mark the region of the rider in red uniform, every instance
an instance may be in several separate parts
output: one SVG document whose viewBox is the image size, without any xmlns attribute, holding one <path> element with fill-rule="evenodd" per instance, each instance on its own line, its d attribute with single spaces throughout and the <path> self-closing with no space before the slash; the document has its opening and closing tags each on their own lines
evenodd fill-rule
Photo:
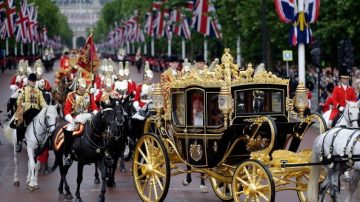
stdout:
<svg viewBox="0 0 360 202">
<path fill-rule="evenodd" d="M 341 113 L 344 109 L 346 105 L 346 101 L 357 101 L 357 99 L 355 91 L 350 85 L 349 87 L 349 81 L 350 75 L 346 72 L 341 72 L 340 77 L 340 79 L 341 83 L 337 86 L 334 88 L 332 96 L 332 102 L 334 106 L 334 108 L 331 113 L 329 120 L 329 123 L 330 129 L 333 123 L 333 121 L 339 113 L 339 110 Z"/>
<path fill-rule="evenodd" d="M 92 94 L 86 92 L 87 86 L 85 79 L 79 77 L 77 91 L 69 93 L 67 96 L 64 108 L 64 113 L 65 119 L 68 123 L 64 132 L 64 153 L 66 157 L 65 160 L 65 165 L 69 167 L 72 163 L 71 155 L 72 137 L 72 133 L 75 126 L 75 122 L 79 122 L 83 124 L 88 120 L 92 118 L 90 113 L 96 114 L 98 109 L 96 105 Z"/>
</svg>

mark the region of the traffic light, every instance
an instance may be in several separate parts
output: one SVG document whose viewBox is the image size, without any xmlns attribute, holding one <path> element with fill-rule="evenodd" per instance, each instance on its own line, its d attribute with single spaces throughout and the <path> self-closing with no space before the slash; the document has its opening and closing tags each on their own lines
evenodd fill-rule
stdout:
<svg viewBox="0 0 360 202">
<path fill-rule="evenodd" d="M 309 53 L 311 53 L 312 63 L 315 67 L 320 67 L 321 63 L 321 54 L 320 43 L 317 41 L 315 41 L 312 46 L 311 52 Z"/>
</svg>

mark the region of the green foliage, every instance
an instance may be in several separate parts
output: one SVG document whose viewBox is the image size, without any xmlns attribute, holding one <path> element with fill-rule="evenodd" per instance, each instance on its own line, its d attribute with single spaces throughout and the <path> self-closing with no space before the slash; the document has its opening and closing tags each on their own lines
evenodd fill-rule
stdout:
<svg viewBox="0 0 360 202">
<path fill-rule="evenodd" d="M 230 48 L 233 55 L 236 56 L 236 42 L 239 35 L 241 39 L 241 52 L 244 63 L 251 62 L 258 62 L 262 61 L 262 35 L 262 3 L 265 2 L 266 8 L 266 12 L 265 16 L 267 29 L 266 48 L 267 52 L 267 56 L 266 60 L 271 68 L 276 61 L 281 61 L 282 57 L 282 50 L 287 49 L 293 50 L 296 56 L 297 47 L 289 46 L 289 30 L 291 26 L 280 22 L 276 13 L 274 2 L 273 0 L 216 0 L 215 5 L 219 21 L 222 26 L 223 39 L 219 40 L 212 38 L 208 38 L 210 54 L 210 58 L 218 57 L 222 54 L 224 46 Z M 321 0 L 320 17 L 317 25 L 311 25 L 314 33 L 314 38 L 321 41 L 326 62 L 331 65 L 336 66 L 337 62 L 337 46 L 338 42 L 345 38 L 351 37 L 356 50 L 360 50 L 360 38 L 355 36 L 360 35 L 360 15 L 357 14 L 360 9 L 360 1 L 356 0 Z M 144 0 L 140 1 L 128 0 L 115 0 L 103 7 L 102 16 L 96 27 L 96 40 L 103 39 L 114 26 L 114 22 L 120 22 L 121 19 L 126 19 L 133 14 L 133 10 L 137 8 L 140 12 L 141 21 L 144 21 L 144 13 L 150 9 L 152 0 Z M 190 49 L 188 57 L 193 57 L 197 54 L 203 52 L 203 36 L 193 31 L 191 40 L 186 43 Z M 167 52 L 166 39 L 156 39 L 156 52 L 159 54 Z M 174 53 L 180 54 L 181 50 L 181 38 L 175 36 L 172 43 Z M 170 8 L 176 6 L 183 7 L 187 0 L 169 0 L 165 7 Z M 307 46 L 306 53 L 307 63 L 311 63 L 309 46 Z M 355 51 L 356 58 L 360 59 L 360 51 Z M 191 16 L 191 12 L 186 14 Z"/>
</svg>

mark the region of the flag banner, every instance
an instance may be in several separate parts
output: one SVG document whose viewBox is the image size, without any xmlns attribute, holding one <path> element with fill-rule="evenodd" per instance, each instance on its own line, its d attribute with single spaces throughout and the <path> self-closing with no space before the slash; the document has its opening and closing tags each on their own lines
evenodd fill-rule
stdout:
<svg viewBox="0 0 360 202">
<path fill-rule="evenodd" d="M 92 34 L 90 34 L 90 35 L 87 39 L 85 45 L 80 54 L 80 56 L 77 64 L 84 69 L 89 72 L 95 72 L 98 67 L 99 67 L 100 63 L 96 52 L 96 48 L 94 43 L 93 40 Z"/>
<path fill-rule="evenodd" d="M 192 26 L 190 26 L 198 32 L 201 33 L 206 36 L 220 38 L 222 38 L 221 30 L 221 26 L 217 20 L 216 11 L 211 0 L 196 0 L 195 7 L 193 13 Z"/>
</svg>

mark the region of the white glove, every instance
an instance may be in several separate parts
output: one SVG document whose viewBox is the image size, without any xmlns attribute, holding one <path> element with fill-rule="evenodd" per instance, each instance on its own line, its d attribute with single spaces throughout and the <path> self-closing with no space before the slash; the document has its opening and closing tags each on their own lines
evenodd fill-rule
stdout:
<svg viewBox="0 0 360 202">
<path fill-rule="evenodd" d="M 339 111 L 343 112 L 345 108 L 341 106 L 339 107 Z"/>
<path fill-rule="evenodd" d="M 16 91 L 18 88 L 18 86 L 16 85 L 10 85 L 10 89 L 13 91 Z"/>
<path fill-rule="evenodd" d="M 28 84 L 28 79 L 26 78 L 23 79 L 24 86 Z"/>
<path fill-rule="evenodd" d="M 96 90 L 95 88 L 90 88 L 90 93 L 93 94 L 97 91 Z"/>
<path fill-rule="evenodd" d="M 70 123 L 74 123 L 74 120 L 72 116 L 70 115 L 72 114 L 68 114 L 65 116 L 65 120 Z"/>
<path fill-rule="evenodd" d="M 90 121 L 92 117 L 90 113 L 83 113 L 78 115 L 77 115 L 74 120 L 75 122 L 85 124 L 89 119 Z"/>
<path fill-rule="evenodd" d="M 93 116 L 95 116 L 98 112 L 99 111 L 95 110 L 90 114 Z"/>
</svg>

